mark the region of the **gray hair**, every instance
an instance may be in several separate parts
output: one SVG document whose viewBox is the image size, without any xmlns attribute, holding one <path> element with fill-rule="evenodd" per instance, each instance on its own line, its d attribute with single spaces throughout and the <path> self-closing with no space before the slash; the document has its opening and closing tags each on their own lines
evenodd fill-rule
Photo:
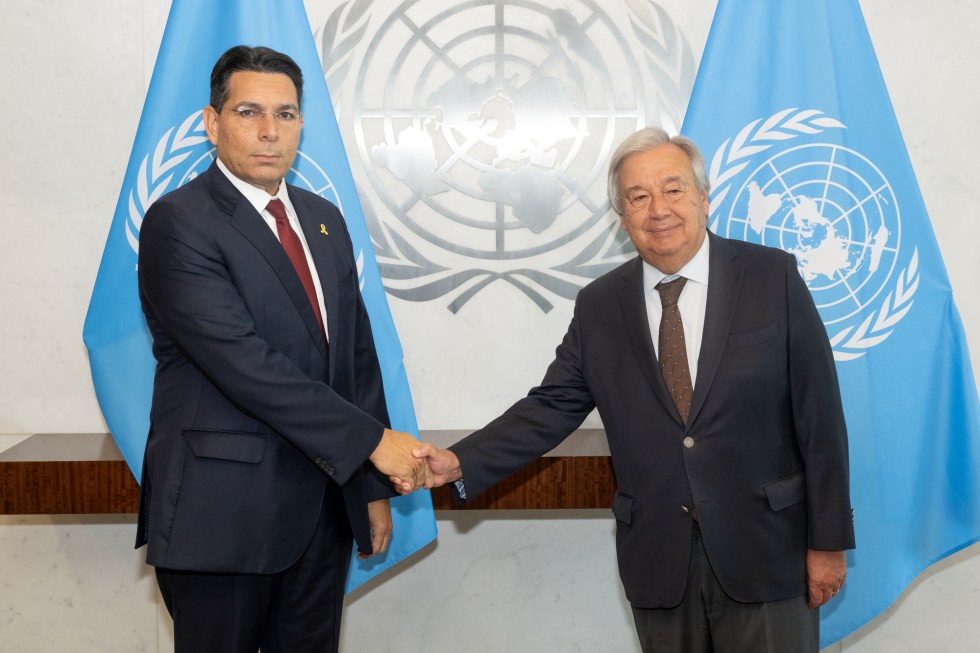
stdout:
<svg viewBox="0 0 980 653">
<path fill-rule="evenodd" d="M 609 165 L 607 190 L 610 203 L 618 215 L 623 216 L 623 208 L 619 192 L 619 180 L 620 170 L 625 159 L 632 155 L 652 150 L 666 144 L 673 144 L 685 152 L 689 158 L 698 191 L 706 195 L 711 191 L 705 161 L 696 144 L 689 138 L 682 136 L 671 137 L 665 130 L 655 127 L 647 127 L 632 133 L 620 144 L 613 154 Z"/>
</svg>

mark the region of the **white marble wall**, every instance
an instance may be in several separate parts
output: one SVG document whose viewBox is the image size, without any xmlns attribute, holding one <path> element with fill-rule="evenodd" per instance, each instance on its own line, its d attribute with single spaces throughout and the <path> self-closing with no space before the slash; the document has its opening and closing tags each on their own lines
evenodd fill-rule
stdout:
<svg viewBox="0 0 980 653">
<path fill-rule="evenodd" d="M 104 432 L 79 333 L 168 9 L 169 0 L 6 0 L 0 20 L 0 153 L 0 194 L 3 198 L 0 249 L 0 432 L 0 448 L 15 443 L 19 432 Z M 413 561 L 349 597 L 343 639 L 346 651 L 459 652 L 636 651 L 629 616 L 615 573 L 611 520 L 604 511 L 588 512 L 439 514 L 440 541 Z M 862 0 L 862 6 L 949 272 L 976 365 L 980 364 L 980 299 L 970 286 L 980 271 L 980 226 L 974 154 L 980 147 L 980 89 L 977 84 L 979 10 L 975 2 L 935 0 L 927 6 L 894 0 Z M 133 517 L 6 517 L 0 519 L 0 651 L 170 651 L 169 625 L 139 551 L 132 551 Z M 830 650 L 858 653 L 980 650 L 980 629 L 975 618 L 980 590 L 980 548 L 972 547 L 936 565 L 921 576 L 889 611 Z M 325 15 L 326 0 L 306 0 L 311 17 Z M 422 428 L 445 428 L 421 414 Z M 689 35 L 698 51 L 707 32 Z M 714 2 L 704 1 L 703 16 L 710 16 Z M 393 301 L 396 317 L 407 308 Z"/>
</svg>

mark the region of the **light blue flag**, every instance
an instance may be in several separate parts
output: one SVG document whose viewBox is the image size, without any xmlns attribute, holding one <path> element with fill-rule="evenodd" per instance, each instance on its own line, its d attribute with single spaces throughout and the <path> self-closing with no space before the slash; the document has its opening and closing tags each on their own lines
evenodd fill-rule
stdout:
<svg viewBox="0 0 980 653">
<path fill-rule="evenodd" d="M 719 1 L 682 131 L 699 144 L 709 164 L 712 188 L 709 227 L 721 235 L 778 247 L 795 254 L 831 338 L 840 378 L 850 441 L 851 484 L 858 549 L 848 553 L 848 578 L 840 596 L 822 609 L 822 647 L 845 636 L 880 614 L 926 566 L 976 541 L 980 535 L 980 406 L 963 330 L 947 276 L 857 0 L 777 0 L 745 2 Z"/>
<path fill-rule="evenodd" d="M 215 155 L 204 131 L 200 110 L 208 103 L 210 70 L 222 52 L 237 44 L 267 46 L 290 55 L 304 71 L 304 128 L 298 156 L 286 181 L 322 195 L 341 208 L 349 228 L 383 374 L 388 408 L 393 428 L 417 435 L 417 428 L 401 350 L 315 46 L 302 0 L 174 0 L 170 13 L 83 329 L 97 395 L 107 423 L 133 474 L 139 479 L 147 434 L 154 367 L 150 339 L 139 304 L 136 270 L 140 223 L 151 202 L 208 169 Z M 392 500 L 394 528 L 388 553 L 362 561 L 353 558 L 348 591 L 431 542 L 437 534 L 429 493 L 419 492 Z"/>
</svg>

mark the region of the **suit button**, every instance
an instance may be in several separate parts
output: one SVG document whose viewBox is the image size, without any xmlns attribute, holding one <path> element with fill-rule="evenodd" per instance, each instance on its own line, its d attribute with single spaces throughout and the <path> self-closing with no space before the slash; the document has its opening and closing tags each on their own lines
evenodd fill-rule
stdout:
<svg viewBox="0 0 980 653">
<path fill-rule="evenodd" d="M 693 447 L 695 443 L 693 438 L 689 436 L 684 438 L 683 443 L 684 448 L 689 448 L 689 449 Z"/>
</svg>

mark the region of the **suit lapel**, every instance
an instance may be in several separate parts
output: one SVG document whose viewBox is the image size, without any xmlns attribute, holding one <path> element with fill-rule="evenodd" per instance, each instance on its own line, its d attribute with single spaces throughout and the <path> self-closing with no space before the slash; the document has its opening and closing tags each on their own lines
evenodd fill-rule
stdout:
<svg viewBox="0 0 980 653">
<path fill-rule="evenodd" d="M 694 391 L 688 424 L 692 424 L 705 401 L 723 355 L 738 299 L 745 266 L 737 260 L 738 254 L 726 241 L 709 232 L 710 245 L 709 264 L 709 282 L 701 349 L 699 354 L 697 378 Z"/>
<path fill-rule="evenodd" d="M 326 349 L 310 302 L 296 272 L 283 247 L 264 220 L 224 176 L 215 164 L 206 173 L 211 191 L 219 207 L 231 215 L 231 225 L 245 237 L 261 254 L 273 269 L 306 325 L 312 339 L 323 355 L 326 355 Z"/>
<path fill-rule="evenodd" d="M 670 396 L 660 370 L 649 324 L 644 294 L 642 261 L 638 256 L 621 271 L 623 282 L 620 295 L 620 303 L 629 341 L 644 376 L 654 393 L 665 409 L 679 423 L 683 422 Z"/>
<path fill-rule="evenodd" d="M 335 237 L 320 221 L 313 210 L 299 193 L 290 193 L 290 199 L 297 213 L 298 218 L 313 259 L 322 290 L 327 317 L 328 340 L 336 343 L 338 318 L 340 308 L 339 297 L 339 283 L 337 262 L 340 256 Z"/>
</svg>

